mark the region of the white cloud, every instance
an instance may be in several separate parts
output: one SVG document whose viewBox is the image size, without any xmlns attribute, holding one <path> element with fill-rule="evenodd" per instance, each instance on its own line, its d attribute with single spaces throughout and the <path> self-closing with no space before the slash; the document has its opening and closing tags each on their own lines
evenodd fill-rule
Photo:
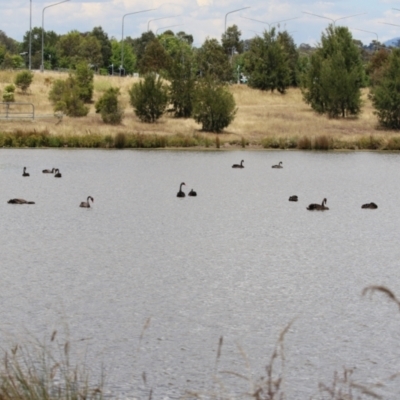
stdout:
<svg viewBox="0 0 400 400">
<path fill-rule="evenodd" d="M 244 38 L 248 38 L 265 29 L 273 22 L 287 20 L 280 24 L 280 29 L 286 29 L 292 33 L 296 43 L 314 43 L 320 41 L 321 33 L 330 23 L 329 18 L 334 19 L 365 12 L 365 15 L 340 20 L 340 24 L 350 27 L 354 36 L 367 44 L 376 37 L 372 34 L 355 30 L 359 28 L 377 33 L 381 41 L 399 35 L 400 29 L 383 23 L 400 23 L 400 12 L 393 10 L 397 3 L 392 0 L 366 0 L 362 3 L 345 1 L 271 0 L 256 0 L 245 2 L 241 0 L 145 0 L 71 0 L 70 2 L 56 6 L 46 10 L 45 21 L 45 28 L 53 30 L 60 34 L 76 29 L 80 31 L 89 31 L 96 26 L 101 26 L 109 35 L 120 39 L 122 16 L 127 13 L 154 8 L 154 11 L 132 15 L 125 19 L 126 35 L 136 37 L 146 30 L 150 19 L 170 17 L 150 24 L 153 31 L 164 26 L 173 25 L 181 25 L 175 29 L 193 34 L 196 43 L 200 43 L 208 36 L 220 39 L 224 28 L 225 15 L 232 10 L 251 5 L 249 9 L 230 14 L 227 19 L 227 25 L 237 24 Z M 29 27 L 29 2 L 25 0 L 0 0 L 1 29 L 9 36 L 21 41 Z M 41 14 L 43 7 L 52 4 L 52 0 L 33 0 L 33 26 L 41 26 Z M 304 10 L 329 19 L 303 14 Z M 243 16 L 266 22 L 264 24 L 242 18 Z M 172 17 L 183 13 L 181 17 Z"/>
</svg>

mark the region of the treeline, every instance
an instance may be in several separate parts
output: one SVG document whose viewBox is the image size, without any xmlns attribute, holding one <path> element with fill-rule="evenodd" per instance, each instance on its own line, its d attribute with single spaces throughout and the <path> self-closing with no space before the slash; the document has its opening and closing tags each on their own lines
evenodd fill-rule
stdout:
<svg viewBox="0 0 400 400">
<path fill-rule="evenodd" d="M 222 124 L 226 126 L 234 116 L 235 105 L 227 98 L 225 90 L 217 95 L 216 88 L 226 83 L 237 82 L 246 82 L 250 87 L 261 90 L 277 91 L 284 94 L 289 87 L 300 87 L 304 100 L 318 113 L 325 114 L 332 118 L 357 116 L 362 110 L 362 88 L 370 87 L 370 97 L 376 109 L 376 114 L 382 126 L 400 129 L 400 49 L 387 48 L 374 40 L 367 48 L 358 41 L 354 40 L 348 28 L 330 25 L 321 36 L 321 40 L 316 49 L 306 45 L 296 46 L 291 35 L 287 31 L 279 32 L 273 28 L 250 40 L 242 41 L 239 28 L 235 24 L 226 30 L 221 39 L 207 38 L 200 47 L 193 46 L 193 36 L 182 31 L 175 34 L 169 30 L 157 36 L 149 30 L 136 39 L 128 37 L 122 42 L 108 36 L 100 26 L 90 32 L 82 33 L 74 30 L 62 36 L 50 31 L 45 32 L 44 60 L 46 69 L 63 68 L 74 70 L 83 65 L 104 74 L 112 72 L 129 74 L 136 72 L 150 77 L 141 88 L 146 99 L 153 93 L 163 113 L 168 104 L 172 104 L 175 117 L 186 117 L 203 114 L 203 119 L 210 118 L 217 104 L 205 112 L 207 104 L 211 104 L 214 98 L 226 98 L 225 103 L 230 103 L 229 121 Z M 18 43 L 0 32 L 0 67 L 5 68 L 26 67 L 27 57 L 22 56 L 29 47 L 29 31 L 25 35 L 22 43 Z M 78 90 L 71 91 L 73 80 L 71 76 L 69 81 L 58 86 L 59 99 L 54 104 L 76 104 L 76 98 L 80 97 Z M 32 68 L 39 68 L 41 61 L 41 28 L 33 28 L 32 33 Z M 167 98 L 161 82 L 156 80 L 156 75 L 170 82 Z M 132 104 L 141 97 L 137 94 L 131 94 L 132 105 L 138 110 L 141 106 Z M 67 101 L 63 96 L 68 90 L 72 93 Z M 108 94 L 115 99 L 118 93 Z M 153 121 L 153 116 L 146 118 Z M 203 120 L 203 127 L 208 125 Z"/>
</svg>

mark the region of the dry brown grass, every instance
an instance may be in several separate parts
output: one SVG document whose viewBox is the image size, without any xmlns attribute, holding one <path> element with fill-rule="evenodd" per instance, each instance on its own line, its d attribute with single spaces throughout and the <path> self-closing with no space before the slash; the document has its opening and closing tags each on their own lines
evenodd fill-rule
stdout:
<svg viewBox="0 0 400 400">
<path fill-rule="evenodd" d="M 235 120 L 220 136 L 221 146 L 227 147 L 234 146 L 241 147 L 244 143 L 257 147 L 289 148 L 293 147 L 306 148 L 307 140 L 323 149 L 329 141 L 329 148 L 363 148 L 363 141 L 365 137 L 378 143 L 389 142 L 388 147 L 398 148 L 396 137 L 392 131 L 378 130 L 376 117 L 373 113 L 373 108 L 365 90 L 363 94 L 364 105 L 362 114 L 356 119 L 331 119 L 314 113 L 308 105 L 303 102 L 299 89 L 290 89 L 285 96 L 278 93 L 263 92 L 251 89 L 244 85 L 232 85 L 231 90 L 237 103 L 238 111 Z M 52 83 L 57 78 L 65 78 L 66 74 L 51 72 L 36 72 L 29 93 L 25 95 L 16 92 L 16 101 L 29 102 L 34 103 L 37 117 L 35 121 L 17 121 L 1 122 L 2 132 L 45 130 L 54 135 L 88 134 L 115 135 L 119 132 L 165 135 L 192 135 L 200 132 L 200 126 L 191 119 L 175 119 L 167 115 L 163 116 L 157 123 L 152 124 L 142 123 L 135 115 L 129 103 L 128 90 L 138 78 L 127 77 L 123 78 L 118 77 L 96 76 L 94 86 L 94 101 L 96 101 L 109 86 L 119 87 L 125 114 L 122 125 L 112 126 L 104 124 L 92 105 L 88 116 L 84 118 L 74 118 L 64 117 L 61 123 L 53 116 L 53 109 L 47 97 Z M 0 92 L 13 80 L 16 73 L 5 71 L 0 71 Z M 215 143 L 214 134 L 205 134 Z"/>
</svg>

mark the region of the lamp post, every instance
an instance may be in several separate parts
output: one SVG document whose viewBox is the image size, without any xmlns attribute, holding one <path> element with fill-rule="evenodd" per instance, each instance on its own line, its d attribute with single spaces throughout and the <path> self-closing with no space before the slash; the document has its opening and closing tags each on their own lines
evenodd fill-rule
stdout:
<svg viewBox="0 0 400 400">
<path fill-rule="evenodd" d="M 166 29 L 170 28 L 185 25 L 183 24 L 175 24 L 177 25 L 173 25 L 161 27 L 156 30 L 156 36 L 158 32 L 158 31 L 162 29 L 166 30 Z"/>
<path fill-rule="evenodd" d="M 225 14 L 225 20 L 224 33 L 226 33 L 226 28 L 227 16 L 232 13 L 234 13 L 245 9 L 252 8 L 249 6 L 247 7 L 242 8 L 235 10 L 231 11 Z"/>
<path fill-rule="evenodd" d="M 296 17 L 288 19 L 278 21 L 269 23 L 267 22 L 254 19 L 246 17 L 241 16 L 241 18 L 242 18 L 254 21 L 261 23 L 266 24 L 270 27 L 268 28 L 271 29 L 271 25 L 277 24 L 282 22 L 286 22 L 292 20 L 297 19 L 300 17 Z"/>
<path fill-rule="evenodd" d="M 41 72 L 44 72 L 44 11 L 48 8 L 70 1 L 71 0 L 63 0 L 63 1 L 53 4 L 43 8 L 42 13 L 42 52 L 41 50 L 42 55 L 41 60 L 42 60 L 40 70 L 41 68 Z"/>
<path fill-rule="evenodd" d="M 141 13 L 148 12 L 156 9 L 146 9 L 148 10 L 143 10 L 135 12 L 125 14 L 122 18 L 122 32 L 121 51 L 121 62 L 120 71 L 122 71 L 124 59 L 124 20 L 126 16 Z"/>
<path fill-rule="evenodd" d="M 181 14 L 179 15 L 169 16 L 153 19 L 149 20 L 147 26 L 147 30 L 149 33 L 149 28 L 150 22 L 151 22 L 164 19 L 172 18 L 177 17 L 183 15 Z"/>
<path fill-rule="evenodd" d="M 378 43 L 379 43 L 378 34 L 374 32 L 361 29 L 353 28 L 352 29 L 365 32 L 368 33 L 374 34 L 376 37 L 376 45 L 379 46 Z"/>
<path fill-rule="evenodd" d="M 330 20 L 333 22 L 333 26 L 335 27 L 336 22 L 340 20 L 349 18 L 357 16 L 367 14 L 365 13 L 361 13 L 347 16 L 334 19 L 327 17 L 303 11 L 303 13 L 310 15 L 316 16 L 322 18 Z"/>
<path fill-rule="evenodd" d="M 29 70 L 31 70 L 31 61 L 32 43 L 32 0 L 30 0 L 30 17 L 29 34 L 29 56 L 28 54 L 29 62 L 28 60 L 29 66 Z"/>
</svg>

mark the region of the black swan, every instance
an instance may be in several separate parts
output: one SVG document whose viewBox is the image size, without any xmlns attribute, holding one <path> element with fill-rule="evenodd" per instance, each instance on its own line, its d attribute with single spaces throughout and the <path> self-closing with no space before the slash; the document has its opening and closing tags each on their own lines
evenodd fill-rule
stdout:
<svg viewBox="0 0 400 400">
<path fill-rule="evenodd" d="M 243 161 L 242 159 L 240 164 L 236 164 L 232 165 L 232 168 L 244 168 L 243 164 L 244 160 Z"/>
<path fill-rule="evenodd" d="M 35 204 L 35 202 L 29 201 L 27 201 L 23 199 L 10 199 L 8 202 L 8 204 Z"/>
<path fill-rule="evenodd" d="M 86 202 L 81 202 L 79 207 L 85 208 L 89 208 L 91 207 L 90 204 L 89 200 L 91 200 L 93 203 L 94 201 L 93 197 L 89 196 L 88 197 Z"/>
<path fill-rule="evenodd" d="M 329 208 L 325 206 L 327 200 L 328 199 L 324 198 L 321 204 L 310 204 L 307 208 L 307 210 L 315 210 L 320 211 L 329 210 Z"/>
<path fill-rule="evenodd" d="M 362 207 L 360 208 L 367 209 L 376 209 L 378 208 L 377 204 L 376 204 L 372 202 L 370 203 L 369 203 L 362 205 Z"/>
<path fill-rule="evenodd" d="M 278 165 L 273 165 L 272 168 L 283 168 L 281 160 Z"/>
<path fill-rule="evenodd" d="M 50 169 L 52 170 L 46 169 L 41 172 L 43 173 L 54 173 L 56 169 L 54 168 Z"/>
<path fill-rule="evenodd" d="M 197 196 L 197 194 L 192 188 L 191 190 L 188 194 L 188 196 Z"/>
<path fill-rule="evenodd" d="M 289 197 L 289 201 L 296 202 L 298 201 L 298 196 L 296 195 L 291 196 Z"/>
<path fill-rule="evenodd" d="M 59 171 L 59 169 L 55 169 L 55 173 L 56 172 L 54 176 L 54 177 L 59 178 L 63 177 L 62 176 L 62 175 Z"/>
<path fill-rule="evenodd" d="M 182 186 L 186 184 L 182 182 L 180 185 L 180 188 L 178 194 L 177 192 L 177 197 L 185 197 L 185 194 L 182 190 Z"/>
<path fill-rule="evenodd" d="M 26 172 L 26 167 L 23 168 L 23 172 L 22 176 L 25 177 L 29 177 L 30 175 L 30 174 Z"/>
</svg>

